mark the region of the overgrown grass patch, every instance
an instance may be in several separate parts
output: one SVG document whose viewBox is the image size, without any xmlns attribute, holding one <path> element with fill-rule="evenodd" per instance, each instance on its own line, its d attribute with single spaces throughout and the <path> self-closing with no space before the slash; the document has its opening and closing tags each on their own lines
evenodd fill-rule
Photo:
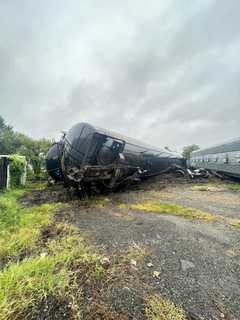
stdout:
<svg viewBox="0 0 240 320">
<path fill-rule="evenodd" d="M 236 192 L 240 192 L 240 183 L 236 183 L 234 184 L 227 184 L 227 188 L 231 190 Z"/>
<path fill-rule="evenodd" d="M 89 266 L 89 271 L 93 276 L 97 278 L 100 272 L 103 272 L 100 262 L 100 256 L 94 253 L 90 247 L 86 245 L 84 241 L 81 237 L 74 235 L 51 241 L 48 244 L 47 254 L 41 256 L 33 257 L 26 259 L 19 263 L 14 263 L 0 273 L 0 320 L 15 319 L 21 316 L 30 308 L 35 306 L 50 294 L 57 297 L 59 301 L 65 296 L 70 287 L 74 282 L 74 265 L 77 269 L 81 264 Z"/>
<path fill-rule="evenodd" d="M 79 272 L 87 273 L 89 277 L 95 281 L 102 279 L 105 275 L 106 270 L 101 266 L 101 257 L 88 245 L 83 237 L 80 237 L 75 227 L 64 221 L 57 223 L 54 217 L 57 209 L 67 205 L 59 203 L 57 204 L 46 204 L 29 208 L 25 208 L 18 203 L 18 198 L 22 196 L 25 190 L 18 189 L 2 193 L 0 196 L 0 258 L 2 262 L 8 262 L 0 273 L 0 320 L 12 320 L 24 318 L 28 313 L 32 314 L 39 304 L 50 296 L 55 297 L 56 301 L 67 301 L 72 311 L 73 319 L 81 319 L 81 313 L 78 306 L 75 302 L 79 297 L 81 289 L 78 288 L 76 279 Z M 48 229 L 52 232 L 51 237 L 46 237 L 42 243 L 43 231 Z M 101 199 L 100 204 L 105 203 L 107 200 Z"/>
<path fill-rule="evenodd" d="M 35 249 L 42 229 L 51 223 L 53 220 L 54 213 L 61 204 L 45 204 L 40 206 L 27 209 L 22 207 L 16 200 L 24 193 L 24 190 L 16 189 L 1 194 L 0 199 L 0 207 L 1 211 L 0 218 L 0 259 L 6 261 L 19 256 L 24 252 Z"/>
<path fill-rule="evenodd" d="M 120 209 L 123 210 L 128 208 L 127 204 L 124 203 L 120 203 L 116 206 Z"/>
<path fill-rule="evenodd" d="M 28 181 L 25 188 L 26 191 L 30 190 L 30 191 L 34 189 L 35 190 L 42 190 L 46 188 L 47 187 L 47 183 L 46 180 L 40 180 L 36 181 L 36 180 L 34 181 Z"/>
<path fill-rule="evenodd" d="M 139 262 L 143 261 L 148 254 L 147 249 L 136 245 L 131 247 L 130 247 L 127 252 L 127 255 L 125 257 L 126 260 L 134 260 L 138 262 Z"/>
<path fill-rule="evenodd" d="M 240 230 L 240 219 L 228 219 L 227 221 L 229 225 L 235 227 L 235 228 L 239 228 Z"/>
<path fill-rule="evenodd" d="M 196 191 L 201 191 L 216 192 L 223 191 L 227 188 L 224 188 L 221 186 L 216 185 L 212 184 L 201 184 L 199 185 L 195 185 L 191 187 L 191 190 Z"/>
<path fill-rule="evenodd" d="M 148 212 L 154 212 L 162 214 L 167 214 L 177 216 L 179 216 L 191 219 L 196 219 L 206 221 L 208 221 L 206 222 L 218 220 L 216 216 L 210 213 L 204 212 L 200 210 L 188 207 L 186 207 L 174 204 L 163 203 L 159 203 L 145 202 L 147 203 L 135 204 L 131 205 L 131 209 Z"/>
<path fill-rule="evenodd" d="M 13 228 L 17 225 L 19 224 L 19 222 L 21 214 L 21 209 L 18 203 L 17 204 L 17 199 L 24 194 L 24 190 L 22 189 L 16 189 L 9 191 L 0 193 L 0 232 L 1 232 L 7 229 L 9 230 Z"/>
<path fill-rule="evenodd" d="M 156 295 L 151 295 L 153 296 L 149 296 L 146 300 L 146 306 L 145 310 L 146 316 L 148 320 L 187 320 L 185 313 L 182 308 L 178 307 L 168 300 Z"/>
<path fill-rule="evenodd" d="M 111 201 L 108 197 L 100 196 L 92 196 L 86 199 L 81 200 L 81 202 L 79 203 L 79 200 L 77 200 L 74 202 L 78 205 L 80 204 L 82 206 L 91 207 L 99 208 L 100 209 L 106 207 L 109 203 L 110 205 Z"/>
</svg>

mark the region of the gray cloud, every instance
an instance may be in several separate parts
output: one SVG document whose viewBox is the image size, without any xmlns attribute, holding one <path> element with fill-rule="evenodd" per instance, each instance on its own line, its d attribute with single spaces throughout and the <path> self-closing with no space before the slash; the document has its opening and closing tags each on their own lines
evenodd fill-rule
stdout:
<svg viewBox="0 0 240 320">
<path fill-rule="evenodd" d="M 85 121 L 139 138 L 156 145 L 169 145 L 178 148 L 190 143 L 196 143 L 205 146 L 239 136 L 240 104 L 239 82 L 240 78 L 240 32 L 239 17 L 240 3 L 234 0 L 226 1 L 201 0 L 192 2 L 186 1 L 152 1 L 146 2 L 137 0 L 129 2 L 97 1 L 44 1 L 38 2 L 26 1 L 0 1 L 0 114 L 17 129 L 33 136 L 58 137 L 61 130 L 67 130 L 74 122 Z"/>
</svg>

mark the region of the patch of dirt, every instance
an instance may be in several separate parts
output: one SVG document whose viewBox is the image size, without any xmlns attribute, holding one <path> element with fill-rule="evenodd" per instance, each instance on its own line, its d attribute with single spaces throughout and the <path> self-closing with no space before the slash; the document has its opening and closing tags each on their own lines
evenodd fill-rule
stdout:
<svg viewBox="0 0 240 320">
<path fill-rule="evenodd" d="M 68 300 L 66 299 L 59 300 L 55 297 L 51 295 L 48 295 L 44 300 L 40 301 L 38 305 L 33 309 L 28 310 L 26 315 L 26 319 L 33 320 L 46 320 L 73 319 L 72 316 L 71 308 L 70 308 Z"/>
<path fill-rule="evenodd" d="M 72 193 L 67 190 L 69 189 L 64 188 L 62 184 L 58 184 L 50 186 L 48 188 L 44 189 L 34 190 L 30 192 L 25 193 L 19 200 L 21 204 L 25 207 L 31 207 L 40 205 L 45 203 L 49 203 L 68 202 L 75 199 L 78 199 L 77 195 L 75 195 Z"/>
</svg>

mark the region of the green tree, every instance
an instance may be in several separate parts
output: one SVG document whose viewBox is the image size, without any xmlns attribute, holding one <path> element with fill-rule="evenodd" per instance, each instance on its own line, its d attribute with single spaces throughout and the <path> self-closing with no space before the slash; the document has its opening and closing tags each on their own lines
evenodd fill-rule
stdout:
<svg viewBox="0 0 240 320">
<path fill-rule="evenodd" d="M 36 179 L 40 178 L 43 166 L 43 159 L 46 154 L 52 143 L 52 141 L 46 139 L 42 139 L 36 140 L 29 137 L 23 134 L 19 133 L 18 134 L 18 139 L 20 142 L 20 146 L 17 150 L 17 153 L 25 156 L 26 157 L 28 162 L 32 165 L 34 174 Z"/>
<path fill-rule="evenodd" d="M 53 141 L 46 139 L 40 139 L 36 140 L 24 134 L 20 133 L 14 131 L 12 127 L 7 124 L 4 119 L 0 115 L 0 154 L 17 154 L 25 156 L 28 162 L 32 165 L 34 174 L 36 178 L 40 178 L 43 165 L 43 159 Z"/>
<path fill-rule="evenodd" d="M 192 152 L 200 149 L 201 148 L 197 145 L 195 144 L 191 144 L 193 145 L 185 146 L 183 149 L 182 155 L 186 158 L 189 159 Z"/>
<path fill-rule="evenodd" d="M 0 116 L 0 154 L 10 154 L 15 153 L 16 149 L 20 146 L 18 141 L 15 138 L 15 134 L 11 126 L 7 125 L 4 119 Z"/>
</svg>

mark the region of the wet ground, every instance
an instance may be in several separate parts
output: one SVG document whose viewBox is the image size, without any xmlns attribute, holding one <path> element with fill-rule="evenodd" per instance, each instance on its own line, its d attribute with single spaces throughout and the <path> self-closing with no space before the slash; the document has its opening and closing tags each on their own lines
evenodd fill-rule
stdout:
<svg viewBox="0 0 240 320">
<path fill-rule="evenodd" d="M 166 297 L 185 308 L 192 319 L 240 319 L 240 228 L 234 227 L 226 222 L 230 219 L 240 219 L 240 192 L 230 190 L 228 183 L 217 180 L 192 182 L 182 179 L 175 179 L 167 176 L 150 181 L 110 194 L 105 195 L 95 203 L 92 198 L 83 201 L 75 199 L 67 210 L 66 214 L 71 217 L 72 222 L 84 233 L 97 248 L 112 260 L 127 253 L 130 249 L 141 249 L 146 253 L 143 261 L 132 261 L 137 278 L 126 286 L 127 280 L 121 290 L 112 290 L 111 294 L 119 304 L 119 308 L 137 308 L 130 305 L 126 293 L 134 289 L 136 298 L 143 286 Z M 132 209 L 131 205 L 145 202 L 164 203 L 170 203 L 203 210 L 219 217 L 215 221 L 209 222 L 193 219 L 188 219 L 170 214 L 160 214 L 156 212 L 146 212 Z M 43 203 L 47 201 L 69 201 L 70 197 L 62 187 L 60 186 L 29 194 L 22 200 L 25 205 Z M 138 311 L 132 312 L 138 320 Z M 127 274 L 121 276 L 128 278 Z"/>
</svg>

